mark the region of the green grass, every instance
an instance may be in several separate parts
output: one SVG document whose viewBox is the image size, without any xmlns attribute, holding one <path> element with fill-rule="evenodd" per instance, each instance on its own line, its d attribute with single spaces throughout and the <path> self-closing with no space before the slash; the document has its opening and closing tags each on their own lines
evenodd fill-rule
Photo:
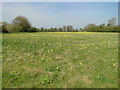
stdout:
<svg viewBox="0 0 120 90">
<path fill-rule="evenodd" d="M 3 39 L 2 44 L 2 84 L 3 88 L 11 88 L 9 87 L 16 88 L 117 88 L 118 86 L 118 34 L 116 33 L 79 33 L 81 32 L 75 33 L 76 32 L 71 33 L 63 32 L 65 33 L 49 32 L 41 32 L 39 33 L 14 33 L 4 34 L 2 35 Z"/>
</svg>

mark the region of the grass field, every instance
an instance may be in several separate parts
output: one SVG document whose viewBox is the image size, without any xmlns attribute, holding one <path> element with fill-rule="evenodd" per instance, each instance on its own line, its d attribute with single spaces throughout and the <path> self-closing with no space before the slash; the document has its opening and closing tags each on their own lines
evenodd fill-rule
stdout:
<svg viewBox="0 0 120 90">
<path fill-rule="evenodd" d="M 102 33 L 84 32 L 86 33 L 78 32 L 70 32 L 72 33 L 65 32 L 67 33 L 59 32 L 61 33 L 53 32 L 40 32 L 38 33 L 13 33 L 3 34 L 2 49 L 2 84 L 3 88 L 11 88 L 9 87 L 16 88 L 63 88 L 117 88 L 118 86 L 118 34 L 116 33 Z"/>
</svg>

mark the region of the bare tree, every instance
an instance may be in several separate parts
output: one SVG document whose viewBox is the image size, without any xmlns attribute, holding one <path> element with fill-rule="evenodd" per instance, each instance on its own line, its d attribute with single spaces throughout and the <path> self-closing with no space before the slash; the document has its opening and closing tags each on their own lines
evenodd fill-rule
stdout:
<svg viewBox="0 0 120 90">
<path fill-rule="evenodd" d="M 107 26 L 111 26 L 112 27 L 116 25 L 116 18 L 111 18 L 113 19 L 108 20 L 108 22 Z"/>
</svg>

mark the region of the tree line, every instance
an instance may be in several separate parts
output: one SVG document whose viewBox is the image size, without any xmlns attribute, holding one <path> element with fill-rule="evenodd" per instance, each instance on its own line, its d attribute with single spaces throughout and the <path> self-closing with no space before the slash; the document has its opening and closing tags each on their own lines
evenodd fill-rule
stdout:
<svg viewBox="0 0 120 90">
<path fill-rule="evenodd" d="M 27 18 L 23 16 L 17 16 L 11 23 L 3 22 L 1 22 L 0 28 L 2 28 L 0 32 L 6 33 L 15 32 L 120 32 L 120 25 L 117 26 L 116 23 L 116 18 L 111 18 L 113 19 L 108 20 L 108 24 L 106 26 L 104 23 L 99 25 L 92 24 L 88 24 L 87 26 L 82 29 L 83 28 L 78 29 L 74 29 L 73 26 L 70 25 L 66 26 L 61 27 L 63 28 L 59 27 L 61 28 L 55 28 L 57 27 L 53 28 L 53 27 L 48 29 L 41 27 L 43 28 L 37 28 L 32 26 Z"/>
</svg>

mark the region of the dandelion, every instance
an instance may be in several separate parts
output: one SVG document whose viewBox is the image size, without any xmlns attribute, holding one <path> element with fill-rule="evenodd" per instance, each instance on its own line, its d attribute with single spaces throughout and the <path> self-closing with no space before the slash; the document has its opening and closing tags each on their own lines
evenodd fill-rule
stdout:
<svg viewBox="0 0 120 90">
<path fill-rule="evenodd" d="M 113 67 L 115 67 L 115 64 L 113 64 Z"/>
<path fill-rule="evenodd" d="M 81 65 L 82 65 L 81 61 L 80 64 Z"/>
<path fill-rule="evenodd" d="M 60 68 L 56 67 L 57 70 Z"/>
<path fill-rule="evenodd" d="M 11 71 L 11 75 L 13 72 L 14 71 Z"/>
<path fill-rule="evenodd" d="M 118 53 L 118 48 L 117 51 Z"/>
<path fill-rule="evenodd" d="M 44 57 L 43 59 L 42 57 L 42 61 L 45 61 Z"/>
<path fill-rule="evenodd" d="M 48 52 L 49 54 L 49 49 Z"/>
<path fill-rule="evenodd" d="M 52 48 L 51 51 L 52 52 L 53 52 Z"/>
</svg>

